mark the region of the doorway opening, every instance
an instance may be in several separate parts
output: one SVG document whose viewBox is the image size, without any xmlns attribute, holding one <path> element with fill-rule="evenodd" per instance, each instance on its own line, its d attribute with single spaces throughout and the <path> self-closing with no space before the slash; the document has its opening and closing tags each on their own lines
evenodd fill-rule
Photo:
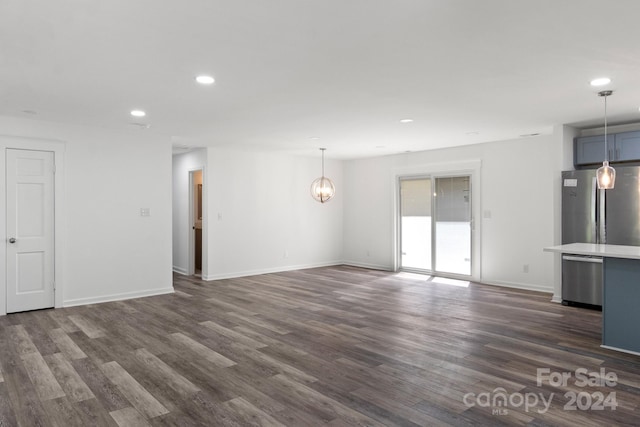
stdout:
<svg viewBox="0 0 640 427">
<path fill-rule="evenodd" d="M 202 277 L 203 238 L 203 173 L 200 168 L 199 170 L 194 170 L 189 172 L 189 221 L 190 225 L 189 254 L 189 275 L 194 275 Z"/>
<path fill-rule="evenodd" d="M 472 238 L 471 175 L 460 175 L 458 176 L 435 176 L 401 177 L 399 181 L 400 207 L 400 232 L 399 257 L 401 269 L 438 275 L 469 278 L 472 274 Z"/>
</svg>

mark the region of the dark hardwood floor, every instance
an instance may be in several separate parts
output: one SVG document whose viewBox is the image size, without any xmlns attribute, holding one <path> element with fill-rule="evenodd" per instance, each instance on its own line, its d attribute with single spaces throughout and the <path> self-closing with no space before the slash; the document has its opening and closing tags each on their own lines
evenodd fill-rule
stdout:
<svg viewBox="0 0 640 427">
<path fill-rule="evenodd" d="M 175 294 L 71 308 L 22 313 L 0 317 L 0 426 L 235 426 L 396 425 L 400 426 L 477 425 L 587 426 L 640 425 L 640 357 L 601 349 L 601 312 L 549 303 L 550 295 L 475 284 L 463 288 L 408 275 L 341 266 L 206 282 L 191 277 L 175 276 Z M 583 385 L 582 376 L 592 381 Z"/>
</svg>

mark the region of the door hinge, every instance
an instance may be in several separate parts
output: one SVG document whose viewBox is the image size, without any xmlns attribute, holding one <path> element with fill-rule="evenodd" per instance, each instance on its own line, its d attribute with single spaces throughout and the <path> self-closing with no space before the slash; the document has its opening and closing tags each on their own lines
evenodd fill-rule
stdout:
<svg viewBox="0 0 640 427">
<path fill-rule="evenodd" d="M 53 290 L 55 293 L 56 289 L 56 282 L 55 281 L 51 284 L 53 284 Z"/>
</svg>

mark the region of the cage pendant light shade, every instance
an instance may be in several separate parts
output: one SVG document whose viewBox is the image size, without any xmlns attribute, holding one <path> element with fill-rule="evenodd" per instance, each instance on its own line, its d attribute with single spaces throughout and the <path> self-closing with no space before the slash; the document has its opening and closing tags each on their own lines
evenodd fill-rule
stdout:
<svg viewBox="0 0 640 427">
<path fill-rule="evenodd" d="M 335 186 L 331 180 L 323 176 L 314 180 L 311 186 L 311 193 L 313 198 L 319 202 L 324 203 L 330 200 L 335 194 Z"/>
<path fill-rule="evenodd" d="M 311 185 L 311 194 L 314 199 L 319 202 L 324 203 L 330 200 L 334 197 L 335 193 L 335 186 L 333 182 L 328 178 L 324 176 L 324 154 L 325 148 L 319 148 L 322 152 L 322 176 L 313 181 Z"/>
<path fill-rule="evenodd" d="M 597 171 L 597 183 L 598 189 L 605 189 L 603 190 L 614 189 L 616 173 L 615 169 L 609 165 L 608 156 L 608 148 L 607 125 L 607 97 L 611 95 L 612 91 L 608 90 L 599 92 L 598 95 L 604 98 L 605 113 L 604 128 L 604 138 L 605 158 L 601 167 Z"/>
</svg>

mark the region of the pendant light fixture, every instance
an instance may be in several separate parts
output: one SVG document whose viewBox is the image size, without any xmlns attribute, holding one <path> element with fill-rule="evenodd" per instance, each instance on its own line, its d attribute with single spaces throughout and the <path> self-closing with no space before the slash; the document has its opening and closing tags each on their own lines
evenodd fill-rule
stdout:
<svg viewBox="0 0 640 427">
<path fill-rule="evenodd" d="M 335 187 L 332 181 L 324 176 L 324 152 L 327 148 L 320 148 L 322 155 L 322 176 L 313 181 L 311 185 L 311 194 L 314 199 L 320 203 L 324 203 L 330 200 L 335 194 Z"/>
<path fill-rule="evenodd" d="M 598 96 L 604 97 L 605 114 L 604 119 L 604 136 L 605 158 L 603 162 L 603 166 L 597 170 L 597 183 L 598 189 L 613 189 L 615 184 L 615 179 L 616 173 L 613 167 L 609 166 L 608 155 L 608 147 L 607 124 L 607 97 L 614 93 L 610 90 L 598 92 Z"/>
</svg>

